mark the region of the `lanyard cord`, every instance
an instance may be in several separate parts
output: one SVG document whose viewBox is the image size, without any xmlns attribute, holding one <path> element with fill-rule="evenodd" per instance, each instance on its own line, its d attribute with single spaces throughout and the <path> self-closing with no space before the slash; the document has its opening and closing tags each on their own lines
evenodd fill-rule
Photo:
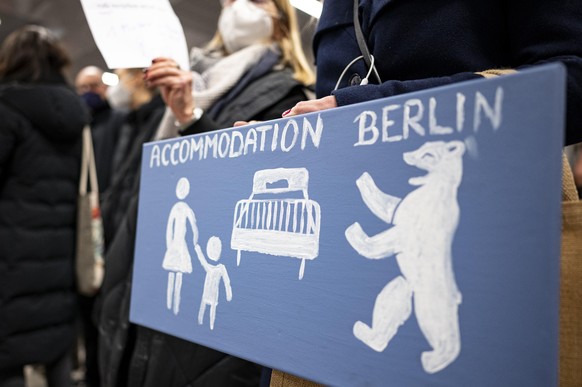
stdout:
<svg viewBox="0 0 582 387">
<path fill-rule="evenodd" d="M 361 55 L 354 59 L 345 67 L 340 76 L 333 90 L 337 90 L 345 74 L 350 67 L 359 60 L 365 58 Z M 367 85 L 368 83 L 369 76 L 370 76 L 373 69 L 375 70 L 374 63 L 375 59 L 373 55 L 371 55 L 371 66 L 368 71 L 368 72 L 361 82 L 360 85 Z"/>
<path fill-rule="evenodd" d="M 374 71 L 375 76 L 380 84 L 382 83 L 381 79 L 374 65 L 373 58 L 369 51 L 365 41 L 359 20 L 359 0 L 354 0 L 353 15 L 353 20 L 355 33 L 357 42 L 360 50 L 363 55 L 357 59 L 362 58 L 370 71 Z M 354 61 L 346 67 L 346 69 L 353 64 Z M 368 74 L 365 79 L 368 79 Z M 341 79 L 343 77 L 343 73 Z"/>
</svg>

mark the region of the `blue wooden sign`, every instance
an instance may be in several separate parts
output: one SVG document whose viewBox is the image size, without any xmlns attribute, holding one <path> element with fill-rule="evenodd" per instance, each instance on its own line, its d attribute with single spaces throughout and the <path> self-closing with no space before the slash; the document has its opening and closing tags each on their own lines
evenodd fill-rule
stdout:
<svg viewBox="0 0 582 387">
<path fill-rule="evenodd" d="M 494 79 L 478 80 L 316 113 L 144 145 L 131 308 L 132 322 L 312 380 L 336 386 L 493 386 L 550 386 L 557 385 L 561 158 L 565 103 L 565 70 L 559 65 L 549 65 Z"/>
</svg>

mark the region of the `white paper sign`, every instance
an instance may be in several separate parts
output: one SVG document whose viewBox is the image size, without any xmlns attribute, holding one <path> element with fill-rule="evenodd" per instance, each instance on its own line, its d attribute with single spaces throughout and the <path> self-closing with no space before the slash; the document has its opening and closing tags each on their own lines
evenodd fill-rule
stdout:
<svg viewBox="0 0 582 387">
<path fill-rule="evenodd" d="M 184 69 L 189 69 L 188 48 L 182 27 L 168 0 L 81 0 L 82 6 L 95 41 L 109 68 L 144 68 L 150 65 L 153 58 L 161 56 L 173 58 Z"/>
</svg>

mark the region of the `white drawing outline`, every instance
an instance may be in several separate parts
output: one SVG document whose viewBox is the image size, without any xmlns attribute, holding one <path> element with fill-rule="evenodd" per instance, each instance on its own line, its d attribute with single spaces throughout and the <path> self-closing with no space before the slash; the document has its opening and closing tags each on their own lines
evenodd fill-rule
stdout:
<svg viewBox="0 0 582 387">
<path fill-rule="evenodd" d="M 223 280 L 226 292 L 226 298 L 229 303 L 232 299 L 232 290 L 229 277 L 226 268 L 223 264 L 211 265 L 206 259 L 199 245 L 195 245 L 195 250 L 199 260 L 206 273 L 204 287 L 198 317 L 198 324 L 202 325 L 206 306 L 210 306 L 210 329 L 213 330 L 216 316 L 216 310 L 218 303 L 220 282 Z M 209 259 L 216 262 L 220 259 L 222 248 L 222 242 L 218 237 L 214 236 L 207 241 L 207 255 Z"/>
<path fill-rule="evenodd" d="M 427 171 L 426 175 L 409 179 L 410 184 L 418 187 L 402 199 L 384 193 L 376 185 L 372 177 L 365 171 L 356 182 L 364 202 L 371 212 L 392 227 L 373 236 L 368 236 L 357 221 L 345 230 L 346 239 L 359 254 L 369 259 L 379 259 L 395 256 L 402 274 L 388 283 L 376 297 L 371 326 L 358 320 L 353 327 L 353 335 L 374 350 L 380 352 L 386 348 L 398 329 L 411 316 L 414 300 L 414 309 L 419 327 L 433 350 L 421 353 L 421 363 L 426 373 L 435 373 L 445 368 L 457 358 L 461 349 L 461 342 L 458 317 L 458 306 L 463 298 L 457 287 L 452 266 L 452 243 L 458 224 L 460 211 L 457 200 L 457 191 L 462 179 L 463 169 L 462 156 L 466 147 L 459 141 L 425 143 L 417 150 L 403 154 L 404 161 L 408 164 Z"/>
<path fill-rule="evenodd" d="M 241 250 L 280 256 L 293 257 L 302 260 L 299 272 L 299 279 L 303 278 L 305 267 L 305 260 L 313 260 L 318 256 L 321 215 L 320 205 L 309 198 L 308 191 L 309 171 L 305 168 L 278 168 L 255 171 L 253 181 L 253 189 L 249 199 L 238 201 L 235 208 L 231 244 L 231 248 L 237 251 L 237 266 L 240 265 Z M 300 190 L 304 197 L 300 199 L 286 198 L 264 199 L 254 199 L 256 194 L 282 194 Z M 272 188 L 268 185 L 282 181 L 288 185 L 282 188 Z"/>
<path fill-rule="evenodd" d="M 177 182 L 176 189 L 176 196 L 179 200 L 172 207 L 169 215 L 166 230 L 166 250 L 162 264 L 162 268 L 169 271 L 168 275 L 168 279 L 166 303 L 167 308 L 177 315 L 179 311 L 181 295 L 182 273 L 192 273 L 192 265 L 191 258 L 186 240 L 187 222 L 191 225 L 193 236 L 193 242 L 196 246 L 198 239 L 198 229 L 196 223 L 196 218 L 193 210 L 183 200 L 188 196 L 190 189 L 190 185 L 187 178 L 183 177 Z"/>
</svg>

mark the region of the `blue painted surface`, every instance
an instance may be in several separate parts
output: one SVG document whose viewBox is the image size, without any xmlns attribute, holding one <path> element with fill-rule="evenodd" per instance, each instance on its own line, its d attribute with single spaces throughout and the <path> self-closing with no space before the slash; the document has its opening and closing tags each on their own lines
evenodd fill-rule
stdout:
<svg viewBox="0 0 582 387">
<path fill-rule="evenodd" d="M 294 124 L 287 119 L 144 145 L 130 320 L 133 322 L 325 384 L 343 386 L 469 386 L 557 386 L 561 151 L 564 121 L 565 73 L 561 66 L 550 65 L 495 79 L 474 81 L 293 118 L 300 134 L 296 145 L 290 148 Z M 459 355 L 441 371 L 430 373 L 423 368 L 421 354 L 432 349 L 421 329 L 414 309 L 383 351 L 375 351 L 352 334 L 356 320 L 371 324 L 376 297 L 385 285 L 403 273 L 394 256 L 376 260 L 364 258 L 347 242 L 345 230 L 356 221 L 370 237 L 393 227 L 372 213 L 364 203 L 355 181 L 367 171 L 381 191 L 403 199 L 416 188 L 408 180 L 427 173 L 404 162 L 403 154 L 419 149 L 424 143 L 462 141 L 465 147 L 462 180 L 458 189 L 459 220 L 451 247 L 453 272 L 463 301 L 457 306 L 461 348 Z M 237 251 L 230 247 L 237 201 L 286 198 L 300 199 L 305 196 L 319 205 L 321 217 L 317 256 L 305 259 L 304 278 L 298 279 L 302 260 L 299 256 L 281 256 L 243 250 L 237 267 Z M 175 185 L 184 176 L 190 183 L 189 195 L 183 200 L 195 213 L 199 248 L 208 257 L 207 243 L 214 235 L 222 240 L 222 254 L 214 265 L 223 264 L 231 283 L 232 300 L 227 302 L 224 283 L 220 281 L 214 328 L 210 329 L 208 308 L 200 326 L 198 317 L 206 275 L 196 256 L 191 226 L 186 226 L 185 242 L 191 258 L 192 272 L 183 274 L 179 314 L 174 314 L 166 305 L 168 273 L 161 265 L 167 250 L 166 235 L 169 213 L 178 200 Z M 285 192 L 286 183 L 264 184 L 275 192 L 252 193 L 255 171 L 306 168 L 309 181 L 304 191 Z M 388 137 L 403 136 L 404 105 L 411 105 L 409 117 L 417 117 L 419 103 L 425 108 L 419 123 L 425 131 L 423 136 L 412 128 L 407 139 L 382 143 L 382 109 L 388 110 Z M 191 157 L 185 150 L 207 136 L 222 139 L 226 157 Z M 360 142 L 358 117 L 364 112 L 375 112 L 380 138 L 372 145 L 353 145 L 371 141 L 373 130 L 364 131 Z M 233 157 L 239 149 L 238 141 L 254 128 L 257 133 L 257 151 Z M 309 134 L 301 150 L 303 119 L 316 131 L 318 119 L 323 126 L 318 148 Z M 490 117 L 480 109 L 480 122 L 475 130 L 475 97 L 479 92 L 492 110 Z M 432 131 L 446 131 L 445 126 L 454 128 L 450 134 L 429 134 L 431 97 L 436 101 Z M 495 102 L 501 89 L 501 120 L 495 123 Z M 279 129 L 279 145 L 270 150 L 276 125 Z M 281 136 L 286 127 L 288 152 L 281 150 Z M 236 139 L 232 151 L 225 146 L 227 139 Z M 457 106 L 462 106 L 465 120 L 459 120 Z M 261 133 L 265 134 L 264 151 L 260 151 Z M 434 291 L 435 304 L 441 292 Z"/>
</svg>

